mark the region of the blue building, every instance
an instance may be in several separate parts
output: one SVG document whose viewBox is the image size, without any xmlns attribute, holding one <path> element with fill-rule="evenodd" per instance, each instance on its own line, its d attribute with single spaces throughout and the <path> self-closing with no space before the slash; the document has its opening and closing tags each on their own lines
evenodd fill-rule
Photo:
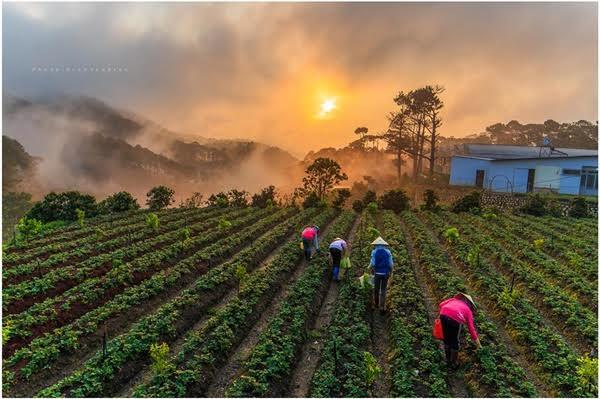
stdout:
<svg viewBox="0 0 600 399">
<path fill-rule="evenodd" d="M 464 144 L 460 155 L 454 155 L 451 160 L 450 177 L 450 185 L 479 187 L 499 192 L 508 192 L 521 193 L 542 191 L 576 195 L 590 195 L 597 196 L 598 190 L 598 152 L 594 150 L 555 148 L 548 146 L 537 147 L 484 144 Z"/>
</svg>

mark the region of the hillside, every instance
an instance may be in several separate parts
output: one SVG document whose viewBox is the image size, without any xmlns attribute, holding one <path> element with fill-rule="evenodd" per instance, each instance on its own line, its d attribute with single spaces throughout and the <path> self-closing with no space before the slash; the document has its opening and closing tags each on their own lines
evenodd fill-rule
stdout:
<svg viewBox="0 0 600 399">
<path fill-rule="evenodd" d="M 153 184 L 167 184 L 176 189 L 179 199 L 192 191 L 209 192 L 236 187 L 254 191 L 271 184 L 285 184 L 293 179 L 290 174 L 295 170 L 298 160 L 282 149 L 246 140 L 219 140 L 172 132 L 141 116 L 114 108 L 96 99 L 87 97 L 61 96 L 32 100 L 18 98 L 6 95 L 3 108 L 5 132 L 22 144 L 23 148 L 39 157 L 39 179 L 43 184 L 43 191 L 73 189 L 89 192 L 101 196 L 115 191 L 126 190 L 141 198 Z"/>
</svg>

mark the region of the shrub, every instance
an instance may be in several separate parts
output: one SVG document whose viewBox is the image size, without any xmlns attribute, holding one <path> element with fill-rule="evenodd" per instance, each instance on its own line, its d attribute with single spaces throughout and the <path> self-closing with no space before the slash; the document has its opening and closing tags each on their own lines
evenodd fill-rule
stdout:
<svg viewBox="0 0 600 399">
<path fill-rule="evenodd" d="M 368 204 L 366 208 L 368 213 L 373 217 L 375 217 L 377 213 L 378 208 L 377 203 L 373 202 L 372 202 Z"/>
<path fill-rule="evenodd" d="M 555 200 L 552 200 L 547 202 L 546 207 L 546 214 L 556 217 L 562 217 L 563 215 L 562 208 L 560 202 Z"/>
<path fill-rule="evenodd" d="M 191 234 L 190 229 L 187 227 L 186 227 L 180 230 L 180 237 L 181 241 L 185 243 L 190 238 Z"/>
<path fill-rule="evenodd" d="M 76 208 L 82 210 L 90 217 L 98 215 L 98 210 L 95 198 L 91 195 L 83 194 L 77 191 L 67 191 L 69 192 L 57 193 L 52 192 L 46 195 L 42 201 L 36 202 L 26 215 L 27 218 L 36 219 L 43 223 L 59 220 L 68 221 L 73 221 L 77 220 Z"/>
<path fill-rule="evenodd" d="M 547 198 L 542 196 L 538 193 L 534 194 L 529 194 L 526 201 L 525 205 L 520 208 L 521 212 L 535 216 L 542 216 L 546 214 L 547 210 L 546 208 L 547 204 Z"/>
<path fill-rule="evenodd" d="M 376 202 L 377 200 L 377 196 L 375 192 L 371 190 L 368 190 L 365 194 L 362 200 L 364 204 L 368 204 L 372 202 Z"/>
<path fill-rule="evenodd" d="M 533 248 L 537 251 L 540 251 L 543 247 L 545 243 L 545 240 L 540 238 L 541 239 L 535 239 L 532 244 Z"/>
<path fill-rule="evenodd" d="M 208 206 L 215 206 L 220 208 L 224 208 L 229 206 L 229 198 L 227 194 L 223 192 L 220 192 L 216 194 L 212 194 L 208 199 L 207 202 Z"/>
<path fill-rule="evenodd" d="M 452 208 L 452 212 L 456 213 L 465 212 L 470 212 L 473 210 L 480 210 L 481 206 L 481 192 L 477 191 L 473 191 L 473 192 L 462 197 L 453 203 Z"/>
<path fill-rule="evenodd" d="M 220 218 L 218 223 L 219 229 L 224 230 L 226 230 L 232 227 L 232 222 L 224 218 Z"/>
<path fill-rule="evenodd" d="M 121 191 L 114 194 L 101 201 L 98 206 L 99 212 L 104 214 L 111 213 L 124 212 L 139 209 L 140 207 L 136 199 L 129 193 L 125 191 Z"/>
<path fill-rule="evenodd" d="M 383 209 L 388 209 L 398 213 L 409 209 L 409 200 L 405 192 L 401 190 L 398 189 L 385 192 L 379 199 L 379 206 Z"/>
<path fill-rule="evenodd" d="M 238 290 L 238 294 L 240 290 L 247 275 L 247 271 L 245 267 L 242 265 L 238 265 L 235 270 L 235 277 L 237 282 Z"/>
<path fill-rule="evenodd" d="M 332 203 L 332 206 L 337 209 L 342 209 L 346 201 L 351 195 L 350 189 L 344 188 L 343 189 L 339 189 L 335 191 L 335 197 Z"/>
<path fill-rule="evenodd" d="M 363 211 L 364 207 L 364 203 L 360 200 L 355 200 L 352 205 L 352 207 L 355 212 L 360 214 Z"/>
<path fill-rule="evenodd" d="M 429 189 L 424 192 L 424 203 L 421 208 L 424 210 L 432 211 L 434 212 L 439 210 L 440 208 L 437 202 L 439 198 L 435 193 L 433 190 Z"/>
<path fill-rule="evenodd" d="M 152 360 L 151 371 L 157 376 L 161 376 L 169 374 L 170 372 L 174 370 L 174 365 L 169 362 L 169 347 L 167 343 L 163 343 L 161 344 L 152 344 L 150 348 L 150 356 Z"/>
<path fill-rule="evenodd" d="M 577 218 L 588 217 L 589 215 L 587 202 L 584 197 L 576 197 L 570 202 L 569 216 Z"/>
<path fill-rule="evenodd" d="M 248 206 L 248 200 L 247 198 L 249 194 L 248 192 L 244 190 L 240 191 L 236 189 L 232 189 L 227 194 L 229 201 L 229 206 L 243 208 Z"/>
<path fill-rule="evenodd" d="M 498 217 L 496 213 L 488 212 L 482 215 L 483 218 L 489 221 L 494 221 L 498 219 Z"/>
<path fill-rule="evenodd" d="M 201 208 L 203 204 L 203 194 L 199 192 L 194 192 L 193 194 L 182 203 L 181 207 L 186 208 L 192 209 L 193 208 Z"/>
<path fill-rule="evenodd" d="M 82 227 L 84 226 L 85 213 L 86 212 L 80 209 L 76 209 L 77 221 L 79 226 Z"/>
<path fill-rule="evenodd" d="M 321 200 L 318 195 L 314 192 L 310 192 L 304 199 L 302 205 L 304 209 L 321 207 L 323 204 Z"/>
<path fill-rule="evenodd" d="M 19 237 L 26 241 L 40 233 L 42 227 L 42 223 L 36 219 L 30 218 L 24 218 L 26 217 L 20 219 L 16 227 L 17 232 Z"/>
<path fill-rule="evenodd" d="M 174 190 L 168 187 L 162 185 L 152 188 L 147 194 L 147 199 L 146 203 L 151 211 L 160 210 L 166 208 L 171 205 L 174 201 Z"/>
<path fill-rule="evenodd" d="M 585 356 L 578 359 L 578 365 L 576 371 L 578 378 L 576 390 L 578 394 L 584 397 L 597 397 L 598 393 L 597 387 L 598 381 L 598 358 L 590 358 L 589 356 Z"/>
<path fill-rule="evenodd" d="M 275 203 L 276 199 L 275 200 L 276 192 L 275 187 L 272 185 L 262 189 L 261 192 L 253 195 L 251 204 L 253 207 L 266 208 L 270 203 L 273 204 Z"/>
<path fill-rule="evenodd" d="M 149 213 L 146 217 L 146 223 L 148 227 L 154 230 L 157 230 L 159 226 L 159 220 L 158 216 L 154 213 Z"/>
<path fill-rule="evenodd" d="M 453 227 L 450 227 L 444 231 L 444 236 L 445 240 L 451 244 L 457 241 L 459 237 L 459 233 L 457 228 Z"/>
<path fill-rule="evenodd" d="M 366 382 L 367 386 L 371 387 L 380 375 L 381 373 L 381 368 L 378 363 L 375 357 L 368 351 L 364 351 L 363 356 L 365 368 L 365 374 Z"/>
</svg>

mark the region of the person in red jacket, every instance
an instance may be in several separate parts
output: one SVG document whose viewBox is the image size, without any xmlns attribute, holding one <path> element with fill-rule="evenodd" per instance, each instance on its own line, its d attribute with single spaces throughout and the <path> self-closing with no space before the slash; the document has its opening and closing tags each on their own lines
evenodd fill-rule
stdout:
<svg viewBox="0 0 600 399">
<path fill-rule="evenodd" d="M 443 334 L 446 359 L 449 368 L 458 368 L 458 359 L 459 343 L 461 327 L 466 324 L 472 339 L 476 343 L 478 350 L 481 345 L 474 323 L 474 313 L 476 310 L 476 305 L 471 296 L 463 293 L 459 293 L 455 296 L 445 300 L 439 304 L 439 311 Z"/>
</svg>

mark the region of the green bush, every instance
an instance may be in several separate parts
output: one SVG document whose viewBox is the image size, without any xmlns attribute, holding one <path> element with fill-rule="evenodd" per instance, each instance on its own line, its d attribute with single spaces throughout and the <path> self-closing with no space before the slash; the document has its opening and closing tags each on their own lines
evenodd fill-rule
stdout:
<svg viewBox="0 0 600 399">
<path fill-rule="evenodd" d="M 346 201 L 351 195 L 350 189 L 344 188 L 342 189 L 335 190 L 335 197 L 333 201 L 332 202 L 332 206 L 336 209 L 342 209 Z"/>
<path fill-rule="evenodd" d="M 363 211 L 364 207 L 364 203 L 360 200 L 355 200 L 352 205 L 352 208 L 355 212 L 360 214 Z"/>
<path fill-rule="evenodd" d="M 275 187 L 272 185 L 262 189 L 260 193 L 254 194 L 252 197 L 252 203 L 251 203 L 253 207 L 266 208 L 271 202 L 271 204 L 275 203 L 276 199 L 275 197 L 276 195 Z"/>
<path fill-rule="evenodd" d="M 535 216 L 544 216 L 547 212 L 547 208 L 546 208 L 548 200 L 547 198 L 538 193 L 533 194 L 528 194 L 525 205 L 520 208 L 521 212 Z"/>
<path fill-rule="evenodd" d="M 154 213 L 149 213 L 146 217 L 146 223 L 148 227 L 154 230 L 157 230 L 159 226 L 159 220 L 158 216 Z"/>
<path fill-rule="evenodd" d="M 99 212 L 104 214 L 122 212 L 128 211 L 135 210 L 140 208 L 140 206 L 135 198 L 129 193 L 125 191 L 121 191 L 111 195 L 99 203 L 98 208 L 99 208 Z"/>
<path fill-rule="evenodd" d="M 164 209 L 171 205 L 174 201 L 174 190 L 168 187 L 161 185 L 153 188 L 146 194 L 147 198 L 146 204 L 148 205 L 149 209 L 153 211 L 158 210 Z"/>
<path fill-rule="evenodd" d="M 36 219 L 44 223 L 58 220 L 69 221 L 77 221 L 77 215 L 76 210 L 80 209 L 89 217 L 95 217 L 98 213 L 98 209 L 95 198 L 91 195 L 83 194 L 77 191 L 71 191 L 67 192 L 59 193 L 52 192 L 48 194 L 40 201 L 33 206 L 26 215 L 27 218 Z"/>
<path fill-rule="evenodd" d="M 476 209 L 476 212 L 481 209 L 481 192 L 477 191 L 473 191 L 473 192 L 462 197 L 455 201 L 452 206 L 452 212 L 456 213 L 465 212 L 471 212 Z"/>
<path fill-rule="evenodd" d="M 429 189 L 424 192 L 424 204 L 420 207 L 424 210 L 436 212 L 437 211 L 441 209 L 437 203 L 439 199 L 439 198 L 435 193 L 433 190 Z"/>
<path fill-rule="evenodd" d="M 576 197 L 571 201 L 570 205 L 569 213 L 568 213 L 570 217 L 580 218 L 589 216 L 588 207 L 587 202 L 584 197 Z"/>
<path fill-rule="evenodd" d="M 401 190 L 397 189 L 395 190 L 390 190 L 384 193 L 379 199 L 379 205 L 381 209 L 388 209 L 398 213 L 409 209 L 410 204 L 409 199 L 405 192 Z"/>
</svg>

